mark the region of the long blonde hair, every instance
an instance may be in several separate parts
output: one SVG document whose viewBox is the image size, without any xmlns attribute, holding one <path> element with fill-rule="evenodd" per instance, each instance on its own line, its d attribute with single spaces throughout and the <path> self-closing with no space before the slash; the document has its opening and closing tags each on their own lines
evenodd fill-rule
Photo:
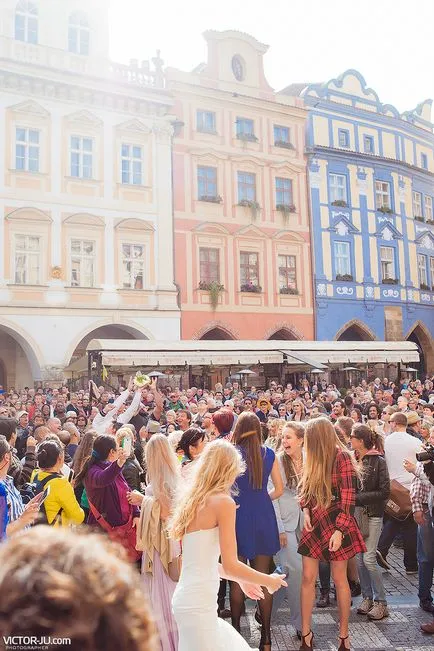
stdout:
<svg viewBox="0 0 434 651">
<path fill-rule="evenodd" d="M 190 481 L 184 493 L 179 499 L 168 525 L 169 536 L 177 540 L 182 538 L 191 524 L 195 519 L 199 510 L 203 508 L 208 497 L 215 494 L 228 492 L 238 476 L 245 471 L 245 464 L 238 449 L 224 439 L 217 439 L 207 445 L 190 477 Z"/>
<path fill-rule="evenodd" d="M 331 422 L 324 416 L 307 422 L 305 427 L 304 446 L 306 456 L 303 467 L 303 472 L 299 487 L 299 493 L 300 501 L 306 505 L 310 504 L 322 508 L 329 508 L 332 502 L 332 471 L 338 449 L 344 451 L 351 458 L 349 452 L 340 441 Z"/>
<path fill-rule="evenodd" d="M 155 498 L 160 504 L 163 507 L 169 511 L 176 494 L 179 484 L 180 476 L 180 466 L 176 455 L 166 436 L 162 434 L 154 434 L 145 446 L 145 458 L 147 469 L 147 476 L 148 482 L 152 484 L 152 490 Z"/>
</svg>

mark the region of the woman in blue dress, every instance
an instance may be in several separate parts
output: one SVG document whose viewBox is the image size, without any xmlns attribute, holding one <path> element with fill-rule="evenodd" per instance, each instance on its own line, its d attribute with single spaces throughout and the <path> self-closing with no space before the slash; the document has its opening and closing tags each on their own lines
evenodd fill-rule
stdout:
<svg viewBox="0 0 434 651">
<path fill-rule="evenodd" d="M 236 520 L 236 536 L 239 559 L 256 570 L 265 573 L 270 572 L 272 558 L 280 549 L 279 535 L 275 512 L 271 501 L 279 498 L 283 492 L 283 483 L 275 453 L 262 445 L 261 428 L 260 421 L 254 413 L 244 412 L 238 418 L 233 435 L 233 442 L 238 448 L 246 464 L 246 473 L 238 478 L 235 486 L 237 494 L 233 497 L 237 503 Z M 262 623 L 260 650 L 271 651 L 271 636 L 270 627 L 272 604 L 272 595 L 265 592 L 265 598 L 258 601 Z M 244 594 L 236 583 L 231 582 L 230 597 L 232 624 L 239 632 L 241 615 L 244 609 Z M 270 475 L 275 488 L 268 494 L 267 486 Z"/>
</svg>

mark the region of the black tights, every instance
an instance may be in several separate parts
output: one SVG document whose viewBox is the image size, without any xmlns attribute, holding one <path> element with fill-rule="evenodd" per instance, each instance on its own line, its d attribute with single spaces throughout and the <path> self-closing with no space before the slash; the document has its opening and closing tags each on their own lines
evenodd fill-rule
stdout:
<svg viewBox="0 0 434 651">
<path fill-rule="evenodd" d="M 266 644 L 271 642 L 271 633 L 270 628 L 271 624 L 272 596 L 264 587 L 264 599 L 257 600 L 262 621 L 262 626 L 261 641 Z M 240 631 L 240 621 L 244 603 L 245 596 L 237 582 L 230 581 L 230 602 L 232 625 L 238 631 Z M 271 556 L 260 555 L 249 561 L 250 566 L 257 571 L 267 574 L 270 574 Z M 240 562 L 247 564 L 246 558 L 239 557 Z"/>
</svg>

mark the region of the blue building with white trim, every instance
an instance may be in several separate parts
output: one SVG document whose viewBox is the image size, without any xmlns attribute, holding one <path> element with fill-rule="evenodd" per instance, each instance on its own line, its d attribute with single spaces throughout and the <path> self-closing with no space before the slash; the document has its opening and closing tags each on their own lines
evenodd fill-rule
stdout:
<svg viewBox="0 0 434 651">
<path fill-rule="evenodd" d="M 321 340 L 412 340 L 418 344 L 421 354 L 421 370 L 434 372 L 434 141 L 430 99 L 413 110 L 400 114 L 393 106 L 381 103 L 375 91 L 369 88 L 361 74 L 349 69 L 343 75 L 326 83 L 288 87 L 283 93 L 302 96 L 309 110 L 307 144 L 311 200 L 311 219 L 316 310 L 316 339 Z"/>
</svg>

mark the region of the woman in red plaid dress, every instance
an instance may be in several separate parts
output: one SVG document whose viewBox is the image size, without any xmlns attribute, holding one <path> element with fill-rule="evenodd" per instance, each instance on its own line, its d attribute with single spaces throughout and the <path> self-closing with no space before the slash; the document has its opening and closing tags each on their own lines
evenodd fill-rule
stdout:
<svg viewBox="0 0 434 651">
<path fill-rule="evenodd" d="M 304 526 L 298 550 L 303 557 L 303 573 L 301 593 L 302 629 L 302 644 L 299 651 L 307 651 L 313 648 L 313 634 L 311 630 L 311 618 L 315 595 L 315 586 L 320 560 L 330 562 L 333 577 L 336 589 L 340 620 L 340 645 L 338 651 L 349 650 L 348 623 L 351 604 L 351 595 L 347 577 L 347 561 L 358 553 L 365 552 L 366 547 L 354 517 L 355 497 L 357 485 L 357 472 L 355 464 L 350 454 L 338 439 L 331 423 L 327 418 L 318 418 L 307 422 L 305 436 L 305 450 L 306 456 L 300 488 L 300 499 L 304 514 Z"/>
</svg>

